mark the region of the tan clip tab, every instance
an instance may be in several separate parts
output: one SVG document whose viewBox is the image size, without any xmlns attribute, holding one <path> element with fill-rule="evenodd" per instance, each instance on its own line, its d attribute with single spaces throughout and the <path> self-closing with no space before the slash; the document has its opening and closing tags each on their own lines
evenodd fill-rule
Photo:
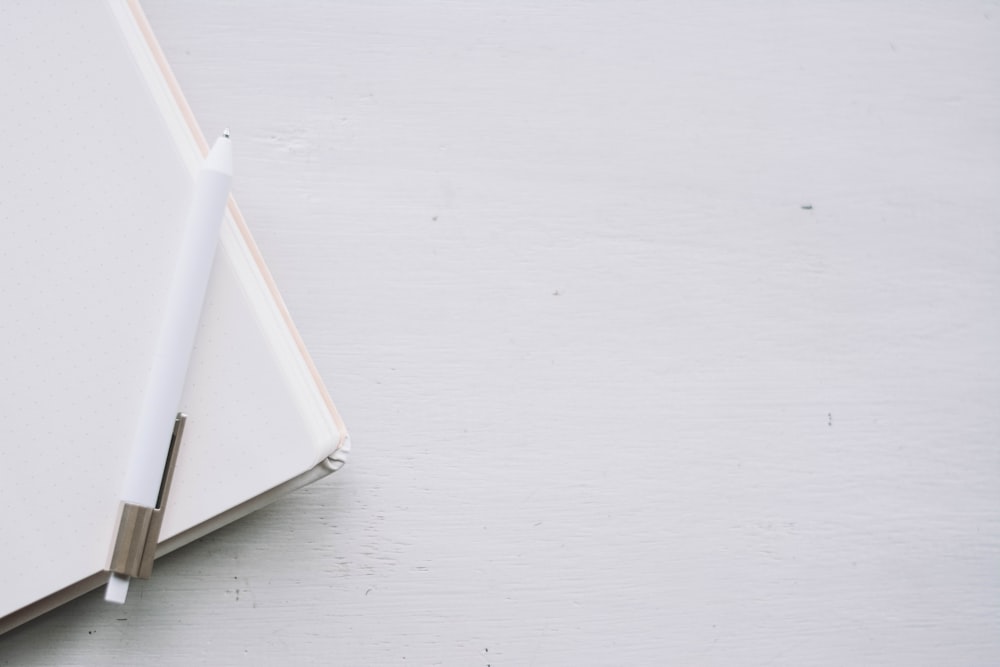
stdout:
<svg viewBox="0 0 1000 667">
<path fill-rule="evenodd" d="M 174 427 L 155 509 L 129 503 L 122 503 L 118 531 L 109 567 L 110 571 L 126 576 L 147 579 L 151 576 L 153 564 L 178 452 L 186 421 L 186 414 L 178 413 Z"/>
</svg>

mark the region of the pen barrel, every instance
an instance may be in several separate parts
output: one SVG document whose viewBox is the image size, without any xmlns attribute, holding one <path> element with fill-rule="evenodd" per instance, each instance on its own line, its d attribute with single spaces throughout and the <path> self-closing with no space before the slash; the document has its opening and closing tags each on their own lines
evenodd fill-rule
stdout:
<svg viewBox="0 0 1000 667">
<path fill-rule="evenodd" d="M 202 168 L 196 177 L 192 204 L 188 214 L 174 275 L 163 311 L 163 322 L 157 341 L 146 391 L 144 395 L 122 498 L 126 502 L 152 507 L 156 505 L 174 423 L 179 406 L 216 251 L 221 223 L 230 191 L 231 175 L 209 168 Z"/>
</svg>

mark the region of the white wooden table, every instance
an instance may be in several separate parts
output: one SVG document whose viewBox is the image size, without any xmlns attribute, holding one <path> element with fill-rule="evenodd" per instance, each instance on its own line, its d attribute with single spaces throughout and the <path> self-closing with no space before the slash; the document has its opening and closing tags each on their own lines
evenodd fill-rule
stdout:
<svg viewBox="0 0 1000 667">
<path fill-rule="evenodd" d="M 211 2 L 148 0 L 146 12 L 205 131 L 231 126 L 236 147 L 235 194 L 353 436 L 356 452 L 344 471 L 158 562 L 153 580 L 136 583 L 125 607 L 111 607 L 93 593 L 0 639 L 0 665 L 69 664 L 616 665 L 983 665 L 1000 663 L 1000 186 L 1000 7 L 996 2 L 868 3 L 480 2 Z"/>
</svg>

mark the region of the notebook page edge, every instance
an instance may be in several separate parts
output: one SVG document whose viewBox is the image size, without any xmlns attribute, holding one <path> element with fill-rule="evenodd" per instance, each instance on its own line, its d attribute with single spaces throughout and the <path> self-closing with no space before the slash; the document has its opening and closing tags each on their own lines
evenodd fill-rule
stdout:
<svg viewBox="0 0 1000 667">
<path fill-rule="evenodd" d="M 124 32 L 128 33 L 129 42 L 149 81 L 161 80 L 172 99 L 168 102 L 162 98 L 163 90 L 158 91 L 157 99 L 163 100 L 163 108 L 174 110 L 168 122 L 180 144 L 186 144 L 192 148 L 184 153 L 193 172 L 210 148 L 149 24 L 138 0 L 111 0 Z M 344 462 L 351 448 L 347 429 L 308 351 L 238 206 L 231 195 L 225 225 L 235 232 L 235 237 L 223 233 L 223 242 L 239 238 L 253 266 L 243 265 L 244 277 L 260 281 L 271 297 L 270 305 L 285 327 L 297 354 L 286 354 L 286 361 L 291 362 L 310 379 L 325 412 L 324 419 L 330 419 L 337 435 L 325 458 Z"/>
</svg>

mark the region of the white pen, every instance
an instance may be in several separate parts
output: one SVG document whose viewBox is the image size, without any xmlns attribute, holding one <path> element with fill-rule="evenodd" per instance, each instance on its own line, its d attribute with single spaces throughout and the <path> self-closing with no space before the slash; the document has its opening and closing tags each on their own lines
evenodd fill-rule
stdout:
<svg viewBox="0 0 1000 667">
<path fill-rule="evenodd" d="M 232 150 L 227 129 L 215 142 L 195 180 L 192 202 L 187 218 L 174 275 L 163 311 L 163 322 L 158 338 L 122 493 L 122 502 L 155 508 L 196 333 L 217 246 L 221 224 L 229 196 L 232 174 Z M 129 576 L 112 573 L 105 592 L 105 600 L 124 603 L 130 582 Z"/>
</svg>

